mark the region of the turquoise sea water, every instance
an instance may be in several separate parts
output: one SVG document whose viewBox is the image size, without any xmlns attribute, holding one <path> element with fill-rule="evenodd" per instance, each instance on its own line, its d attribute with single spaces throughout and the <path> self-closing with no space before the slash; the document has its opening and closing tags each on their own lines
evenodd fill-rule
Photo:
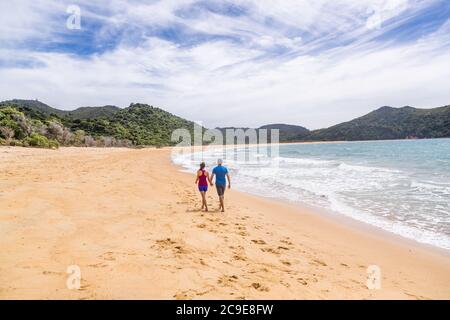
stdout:
<svg viewBox="0 0 450 320">
<path fill-rule="evenodd" d="M 196 170 L 199 160 L 205 160 L 211 168 L 218 157 L 224 158 L 233 176 L 233 187 L 242 191 L 267 197 L 273 197 L 327 209 L 337 214 L 341 214 L 417 241 L 450 250 L 450 139 L 384 141 L 281 145 L 278 154 L 272 154 L 253 148 L 237 148 L 224 154 L 221 149 L 197 153 L 194 157 L 187 155 L 174 156 L 174 161 L 191 171 Z"/>
</svg>

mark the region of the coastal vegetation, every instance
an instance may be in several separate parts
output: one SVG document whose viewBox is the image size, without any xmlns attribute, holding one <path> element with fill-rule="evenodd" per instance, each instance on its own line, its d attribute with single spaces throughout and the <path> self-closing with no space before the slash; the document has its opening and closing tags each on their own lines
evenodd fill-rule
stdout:
<svg viewBox="0 0 450 320">
<path fill-rule="evenodd" d="M 177 129 L 185 128 L 193 135 L 195 123 L 184 119 L 158 108 L 146 104 L 134 103 L 123 109 L 115 106 L 83 107 L 70 111 L 56 109 L 36 100 L 15 100 L 0 102 L 0 145 L 54 148 L 61 146 L 108 147 L 168 146 L 176 144 L 171 139 L 172 132 Z M 341 141 L 428 138 L 439 138 L 450 137 L 450 105 L 438 108 L 428 109 L 382 107 L 362 117 L 324 129 L 310 131 L 304 127 L 296 125 L 278 124 L 265 125 L 257 129 L 278 129 L 280 142 L 323 141 Z M 216 128 L 223 131 L 228 128 Z"/>
<path fill-rule="evenodd" d="M 184 128 L 193 133 L 194 123 L 176 116 L 158 108 L 144 104 L 132 104 L 128 107 L 123 109 L 113 106 L 80 108 L 73 111 L 64 111 L 56 109 L 34 100 L 12 100 L 0 103 L 0 143 L 4 145 L 45 147 L 56 148 L 61 145 L 66 146 L 107 147 L 157 146 L 165 146 L 174 144 L 171 140 L 171 134 L 175 129 Z"/>
<path fill-rule="evenodd" d="M 312 131 L 309 135 L 303 137 L 303 140 L 312 141 L 344 141 L 367 140 L 407 139 L 441 138 L 450 137 L 450 106 L 428 109 L 421 109 L 410 107 L 397 108 L 387 107 L 380 108 L 366 115 L 353 120 L 336 125 L 329 128 Z"/>
<path fill-rule="evenodd" d="M 450 106 L 428 109 L 421 109 L 410 107 L 394 108 L 384 106 L 368 114 L 350 121 L 335 125 L 328 128 L 315 130 L 309 130 L 301 126 L 281 124 L 267 125 L 256 129 L 279 129 L 279 134 L 280 142 L 351 141 L 403 139 L 450 138 Z M 228 128 L 217 128 L 223 132 Z M 234 129 L 249 129 L 247 128 L 231 128 Z"/>
</svg>

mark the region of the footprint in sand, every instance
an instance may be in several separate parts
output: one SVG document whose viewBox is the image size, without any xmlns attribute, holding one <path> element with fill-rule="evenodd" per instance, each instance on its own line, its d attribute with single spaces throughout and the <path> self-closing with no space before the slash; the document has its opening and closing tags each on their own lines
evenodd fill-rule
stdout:
<svg viewBox="0 0 450 320">
<path fill-rule="evenodd" d="M 81 284 L 79 290 L 81 291 L 85 291 L 89 290 L 91 286 L 90 286 L 85 279 L 81 279 Z"/>
<path fill-rule="evenodd" d="M 247 258 L 244 256 L 240 254 L 236 253 L 233 257 L 234 260 L 239 261 L 247 261 Z"/>
<path fill-rule="evenodd" d="M 280 261 L 283 265 L 290 266 L 292 265 L 292 263 L 286 260 L 280 260 Z"/>
<path fill-rule="evenodd" d="M 204 288 L 200 291 L 190 289 L 185 291 L 182 291 L 172 296 L 177 300 L 191 300 L 195 297 L 193 296 L 202 296 L 209 293 L 215 289 L 215 287 L 211 286 L 209 286 Z"/>
<path fill-rule="evenodd" d="M 284 237 L 284 239 L 280 241 L 280 242 L 290 245 L 294 244 L 291 242 L 289 237 Z"/>
<path fill-rule="evenodd" d="M 99 268 L 104 268 L 109 266 L 106 263 L 100 262 L 96 264 L 92 264 L 88 265 L 88 267 Z"/>
<path fill-rule="evenodd" d="M 181 244 L 176 241 L 171 239 L 172 238 L 167 238 L 165 239 L 156 241 L 156 244 L 159 250 L 171 250 L 176 254 L 184 254 L 188 252 L 188 250 Z"/>
<path fill-rule="evenodd" d="M 112 252 L 106 252 L 99 256 L 101 259 L 109 261 L 113 261 L 117 259 L 114 257 L 114 253 Z"/>
<path fill-rule="evenodd" d="M 65 273 L 53 271 L 48 271 L 46 270 L 42 272 L 42 274 L 47 275 L 62 275 Z"/>
<path fill-rule="evenodd" d="M 253 288 L 257 290 L 257 291 L 266 292 L 270 291 L 270 289 L 268 287 L 264 286 L 259 283 L 252 283 L 251 286 Z"/>
<path fill-rule="evenodd" d="M 264 245 L 267 243 L 263 240 L 251 240 L 252 242 L 256 244 Z"/>
<path fill-rule="evenodd" d="M 163 245 L 171 245 L 176 243 L 175 241 L 170 238 L 165 238 L 167 239 L 160 240 L 156 240 L 156 243 Z"/>
<path fill-rule="evenodd" d="M 172 296 L 177 300 L 189 300 L 193 298 L 186 293 L 184 292 L 180 292 L 182 293 L 177 293 Z"/>
<path fill-rule="evenodd" d="M 413 293 L 409 293 L 405 291 L 404 294 L 417 300 L 431 300 L 431 298 L 428 298 L 424 296 L 412 294 Z"/>
<path fill-rule="evenodd" d="M 322 266 L 326 266 L 328 265 L 324 262 L 320 260 L 316 259 L 315 259 L 309 264 Z"/>
<path fill-rule="evenodd" d="M 219 233 L 218 230 L 215 229 L 211 227 L 208 227 L 208 225 L 204 223 L 200 223 L 202 224 L 197 224 L 196 227 L 201 229 L 205 229 L 210 232 L 215 234 Z"/>
<path fill-rule="evenodd" d="M 277 255 L 280 255 L 280 251 L 277 250 L 272 248 L 261 248 L 262 253 L 263 252 L 270 253 Z"/>
<path fill-rule="evenodd" d="M 238 278 L 238 276 L 234 275 L 229 276 L 227 275 L 222 275 L 217 281 L 217 283 L 223 286 L 228 287 L 232 286 L 237 282 Z"/>
</svg>

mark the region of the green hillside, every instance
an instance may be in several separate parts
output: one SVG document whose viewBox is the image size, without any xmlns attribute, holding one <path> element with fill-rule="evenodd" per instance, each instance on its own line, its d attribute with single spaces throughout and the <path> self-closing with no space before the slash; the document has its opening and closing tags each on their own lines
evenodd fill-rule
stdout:
<svg viewBox="0 0 450 320">
<path fill-rule="evenodd" d="M 76 109 L 72 111 L 67 111 L 63 114 L 66 116 L 73 119 L 81 119 L 100 118 L 109 117 L 113 115 L 122 109 L 118 108 L 120 107 L 107 105 L 108 106 L 92 107 L 81 107 Z"/>
<path fill-rule="evenodd" d="M 372 140 L 395 139 L 420 138 L 437 138 L 450 137 L 450 105 L 444 107 L 429 109 L 420 109 L 409 107 L 397 108 L 387 107 L 383 107 L 359 118 L 327 128 L 313 131 L 302 140 L 315 141 L 333 141 Z"/>
<path fill-rule="evenodd" d="M 264 129 L 267 130 L 267 142 L 270 142 L 270 130 L 276 129 L 279 130 L 279 138 L 280 142 L 287 142 L 298 141 L 304 138 L 310 134 L 309 130 L 301 126 L 284 124 L 268 124 L 270 125 L 265 125 L 255 129 L 259 132 L 260 129 Z M 238 127 L 224 127 L 222 128 L 215 128 L 221 131 L 225 138 L 226 130 L 229 129 L 235 130 L 240 129 L 245 131 L 250 128 Z"/>
<path fill-rule="evenodd" d="M 279 131 L 279 137 L 281 142 L 289 142 L 301 140 L 310 134 L 310 131 L 304 127 L 296 125 L 278 124 L 273 124 L 269 125 L 266 125 L 259 128 L 260 129 L 265 129 L 269 130 L 274 129 L 278 129 Z"/>
<path fill-rule="evenodd" d="M 52 107 L 37 100 L 30 100 L 15 99 L 11 100 L 0 102 L 0 107 L 5 106 L 14 106 L 18 110 L 22 111 L 28 116 L 34 118 L 38 118 L 42 119 L 53 115 L 56 116 L 62 116 L 67 112 Z"/>
<path fill-rule="evenodd" d="M 119 139 L 129 140 L 135 145 L 171 145 L 171 135 L 174 130 L 180 128 L 186 128 L 193 134 L 194 123 L 181 118 L 158 108 L 144 104 L 131 104 L 129 108 L 121 109 L 105 117 L 84 119 L 74 118 L 73 117 L 64 119 L 64 123 L 73 130 L 82 130 L 94 137 L 109 136 Z"/>
<path fill-rule="evenodd" d="M 159 108 L 144 104 L 133 104 L 123 109 L 114 106 L 92 107 L 84 107 L 69 111 L 60 110 L 35 100 L 15 100 L 0 102 L 0 144 L 45 147 L 56 147 L 60 145 L 89 146 L 165 146 L 175 144 L 171 140 L 172 133 L 175 129 L 186 128 L 193 135 L 194 123 L 174 115 Z M 397 108 L 383 107 L 359 118 L 324 129 L 310 131 L 302 126 L 282 124 L 265 125 L 257 129 L 278 129 L 280 133 L 280 142 L 311 141 L 343 141 L 450 137 L 450 106 L 431 109 L 418 109 L 410 107 Z M 226 128 L 217 128 L 225 133 Z M 231 127 L 231 129 L 248 129 Z"/>
<path fill-rule="evenodd" d="M 114 106 L 79 108 L 73 111 L 62 111 L 33 100 L 13 100 L 0 103 L 0 143 L 14 145 L 28 145 L 24 139 L 32 135 L 41 139 L 46 138 L 60 145 L 93 146 L 160 146 L 173 145 L 171 134 L 175 129 L 184 128 L 189 130 L 193 136 L 194 123 L 155 107 L 144 104 L 132 104 L 127 108 L 121 109 Z M 43 147 L 48 147 L 50 143 L 42 143 Z M 9 134 L 12 129 L 14 134 Z"/>
<path fill-rule="evenodd" d="M 75 119 L 88 119 L 92 118 L 109 117 L 121 109 L 116 106 L 106 105 L 108 106 L 82 107 L 70 111 L 62 110 L 51 107 L 48 105 L 36 100 L 28 100 L 14 99 L 11 100 L 0 102 L 0 106 L 13 105 L 17 109 L 21 111 L 28 116 L 32 118 L 38 118 L 42 119 L 51 116 L 65 117 Z"/>
</svg>

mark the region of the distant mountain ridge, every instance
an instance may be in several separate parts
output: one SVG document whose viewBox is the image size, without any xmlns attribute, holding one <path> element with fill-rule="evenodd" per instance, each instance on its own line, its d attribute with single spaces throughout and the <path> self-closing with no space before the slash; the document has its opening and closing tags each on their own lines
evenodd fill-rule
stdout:
<svg viewBox="0 0 450 320">
<path fill-rule="evenodd" d="M 188 128 L 192 132 L 195 125 L 192 121 L 189 121 L 158 108 L 144 104 L 132 104 L 126 108 L 120 108 L 116 106 L 82 107 L 69 111 L 57 109 L 36 100 L 25 100 L 15 99 L 7 101 L 0 102 L 0 108 L 10 106 L 15 108 L 30 118 L 46 123 L 52 119 L 57 121 L 72 131 L 82 132 L 86 135 L 94 138 L 109 137 L 123 141 L 129 141 L 134 145 L 174 145 L 170 140 L 172 131 L 179 128 Z M 280 137 L 280 142 L 327 141 L 384 140 L 388 139 L 431 138 L 439 138 L 450 137 L 450 106 L 428 109 L 421 109 L 410 107 L 395 108 L 385 106 L 358 118 L 326 128 L 311 131 L 302 126 L 286 124 L 271 124 L 262 126 L 256 129 L 279 129 Z M 228 128 L 215 128 L 224 132 Z M 234 129 L 249 129 L 245 128 L 228 127 Z"/>
<path fill-rule="evenodd" d="M 13 105 L 17 107 L 22 108 L 29 109 L 30 112 L 39 113 L 41 113 L 45 115 L 59 115 L 57 116 L 63 115 L 67 112 L 66 111 L 60 110 L 52 107 L 37 100 L 11 99 L 13 100 L 7 100 L 0 103 L 2 105 Z"/>
<path fill-rule="evenodd" d="M 118 107 L 110 105 L 105 105 L 107 106 L 89 107 L 80 107 L 72 111 L 67 111 L 65 114 L 69 117 L 75 119 L 83 119 L 96 118 L 109 117 L 118 112 L 122 109 Z"/>
<path fill-rule="evenodd" d="M 308 136 L 312 132 L 306 128 L 302 126 L 285 124 L 268 124 L 270 125 L 265 125 L 258 128 L 253 128 L 258 131 L 263 128 L 269 132 L 273 129 L 279 129 L 279 136 L 280 142 L 291 142 L 298 141 Z M 238 127 L 221 127 L 223 128 L 218 127 L 217 129 L 221 131 L 225 135 L 227 129 L 238 129 L 247 130 L 250 128 Z M 268 142 L 270 142 L 270 134 L 268 134 Z"/>
<path fill-rule="evenodd" d="M 414 138 L 439 138 L 450 137 L 450 105 L 431 109 L 420 109 L 407 106 L 402 108 L 382 107 L 368 114 L 350 121 L 346 122 L 324 129 L 315 130 L 305 137 L 304 140 L 311 141 L 344 141 L 367 140 L 403 139 Z"/>
<path fill-rule="evenodd" d="M 420 109 L 407 106 L 400 108 L 396 108 L 384 106 L 361 117 L 326 128 L 311 131 L 301 126 L 279 124 L 275 124 L 263 126 L 255 129 L 280 129 L 280 142 L 330 141 L 384 140 L 391 139 L 408 139 L 439 138 L 450 137 L 450 106 L 441 107 L 429 109 Z M 220 130 L 224 131 L 228 128 L 216 128 Z"/>
<path fill-rule="evenodd" d="M 75 119 L 84 119 L 104 117 L 108 117 L 122 109 L 118 107 L 110 105 L 103 106 L 81 107 L 75 109 L 70 111 L 57 109 L 50 106 L 37 100 L 28 100 L 14 99 L 1 102 L 2 105 L 9 104 L 18 106 L 29 112 L 40 112 L 47 116 L 55 115 L 58 116 L 66 116 Z"/>
</svg>

